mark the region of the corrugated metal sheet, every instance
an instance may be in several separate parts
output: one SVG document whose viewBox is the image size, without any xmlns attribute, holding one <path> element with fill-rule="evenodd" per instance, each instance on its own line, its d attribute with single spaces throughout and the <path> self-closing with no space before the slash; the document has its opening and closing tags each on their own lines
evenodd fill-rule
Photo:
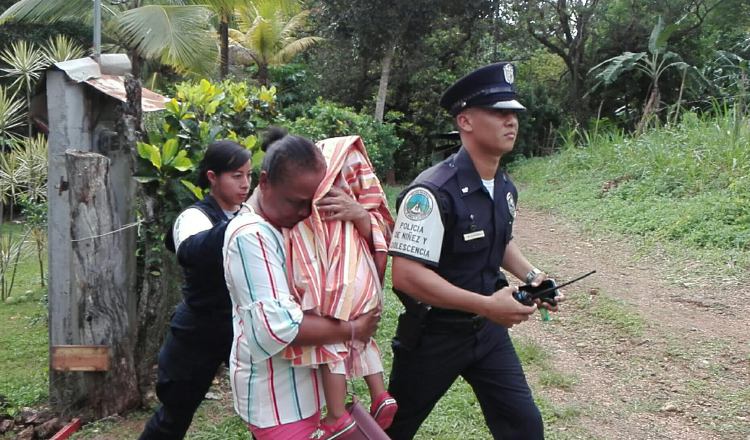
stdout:
<svg viewBox="0 0 750 440">
<path fill-rule="evenodd" d="M 103 54 L 101 60 L 102 66 L 90 58 L 84 58 L 56 63 L 55 67 L 65 72 L 70 79 L 77 82 L 84 82 L 105 94 L 126 103 L 126 96 L 123 76 L 107 74 L 103 74 L 102 71 L 110 73 L 122 73 L 129 70 L 130 64 L 126 54 Z M 142 88 L 142 109 L 147 112 L 163 110 L 165 102 L 169 102 L 169 98 L 154 92 L 146 88 Z"/>
<path fill-rule="evenodd" d="M 85 82 L 102 92 L 123 102 L 126 102 L 126 94 L 123 77 L 108 75 L 101 75 L 100 77 L 87 79 Z M 143 111 L 156 111 L 165 109 L 165 103 L 170 99 L 145 88 L 142 88 L 142 107 Z"/>
</svg>

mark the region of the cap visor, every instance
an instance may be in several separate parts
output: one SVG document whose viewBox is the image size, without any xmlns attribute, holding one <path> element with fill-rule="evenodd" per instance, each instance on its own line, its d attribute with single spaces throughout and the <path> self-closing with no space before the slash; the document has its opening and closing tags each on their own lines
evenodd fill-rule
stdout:
<svg viewBox="0 0 750 440">
<path fill-rule="evenodd" d="M 525 111 L 527 109 L 516 100 L 508 100 L 506 101 L 498 101 L 494 103 L 490 104 L 480 106 L 484 108 L 499 109 L 508 110 Z"/>
</svg>

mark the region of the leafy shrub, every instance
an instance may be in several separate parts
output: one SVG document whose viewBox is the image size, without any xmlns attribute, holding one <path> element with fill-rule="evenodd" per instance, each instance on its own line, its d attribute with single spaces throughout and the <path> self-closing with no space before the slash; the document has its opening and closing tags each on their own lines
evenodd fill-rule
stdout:
<svg viewBox="0 0 750 440">
<path fill-rule="evenodd" d="M 290 132 L 317 141 L 327 138 L 340 136 L 357 135 L 361 136 L 377 174 L 382 177 L 393 168 L 394 163 L 393 154 L 404 142 L 395 134 L 395 125 L 390 123 L 380 123 L 370 116 L 357 113 L 352 109 L 319 99 L 315 105 L 308 109 L 305 115 L 297 119 L 289 125 Z"/>
<path fill-rule="evenodd" d="M 139 159 L 136 179 L 146 186 L 146 191 L 157 197 L 166 209 L 167 217 L 165 221 L 168 225 L 176 214 L 193 200 L 202 197 L 202 191 L 195 185 L 197 167 L 209 144 L 217 140 L 228 139 L 236 141 L 253 151 L 253 164 L 259 164 L 262 158 L 256 134 L 276 118 L 275 101 L 275 88 L 253 87 L 243 82 L 226 81 L 214 84 L 204 79 L 196 83 L 184 82 L 176 86 L 176 97 L 166 104 L 166 110 L 152 117 L 148 122 L 148 142 L 139 142 L 137 147 Z"/>
</svg>

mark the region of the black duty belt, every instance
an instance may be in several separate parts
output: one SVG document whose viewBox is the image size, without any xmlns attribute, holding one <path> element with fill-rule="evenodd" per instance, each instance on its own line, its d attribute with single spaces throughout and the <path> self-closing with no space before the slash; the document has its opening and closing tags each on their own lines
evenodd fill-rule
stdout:
<svg viewBox="0 0 750 440">
<path fill-rule="evenodd" d="M 455 317 L 432 315 L 429 312 L 425 322 L 425 330 L 435 333 L 459 333 L 463 334 L 470 333 L 474 333 L 480 330 L 486 323 L 487 319 L 479 315 Z"/>
</svg>

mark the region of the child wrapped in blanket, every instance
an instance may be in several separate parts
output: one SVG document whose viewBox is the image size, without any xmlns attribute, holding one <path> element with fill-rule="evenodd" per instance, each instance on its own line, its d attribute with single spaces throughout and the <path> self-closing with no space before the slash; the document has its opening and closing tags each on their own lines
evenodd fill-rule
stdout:
<svg viewBox="0 0 750 440">
<path fill-rule="evenodd" d="M 382 307 L 383 293 L 382 284 L 387 261 L 387 253 L 394 221 L 389 211 L 384 192 L 374 172 L 361 138 L 357 136 L 325 139 L 318 143 L 326 160 L 327 172 L 316 193 L 311 216 L 285 232 L 289 283 L 295 296 L 306 312 L 345 321 L 349 321 L 370 310 Z M 353 334 L 349 343 L 309 347 L 288 347 L 283 355 L 295 365 L 303 366 L 319 365 L 327 410 L 326 416 L 311 439 L 344 438 L 346 433 L 354 429 L 355 422 L 345 408 L 346 393 L 346 380 L 351 377 L 364 377 L 371 396 L 371 413 L 383 430 L 390 425 L 397 408 L 396 402 L 385 389 L 380 351 L 372 338 L 367 344 L 356 341 Z"/>
</svg>

